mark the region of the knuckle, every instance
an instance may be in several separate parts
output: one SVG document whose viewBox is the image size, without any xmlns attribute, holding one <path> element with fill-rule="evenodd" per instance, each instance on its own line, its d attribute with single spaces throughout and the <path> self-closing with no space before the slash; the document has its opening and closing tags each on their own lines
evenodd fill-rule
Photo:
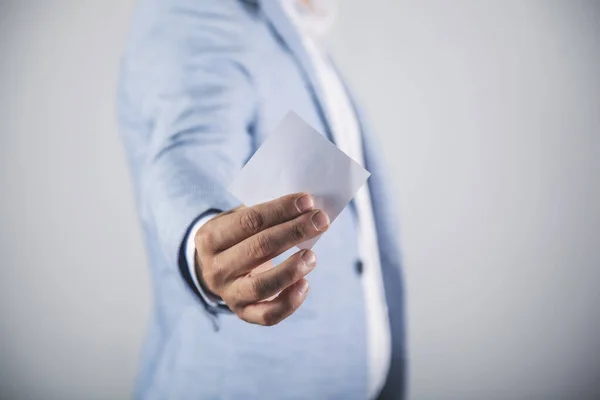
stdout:
<svg viewBox="0 0 600 400">
<path fill-rule="evenodd" d="M 261 324 L 265 326 L 272 326 L 278 323 L 278 319 L 275 313 L 268 311 L 270 310 L 266 310 L 261 312 L 260 317 Z"/>
<path fill-rule="evenodd" d="M 218 288 L 222 287 L 225 279 L 225 271 L 214 260 L 209 264 L 202 266 L 202 277 L 208 288 L 216 292 Z"/>
<path fill-rule="evenodd" d="M 251 234 L 257 233 L 261 229 L 264 224 L 264 217 L 257 211 L 253 209 L 249 209 L 241 215 L 240 219 L 240 223 L 242 228 L 246 233 Z"/>
<path fill-rule="evenodd" d="M 278 290 L 280 286 L 278 279 L 274 278 L 270 279 L 266 279 L 254 278 L 251 285 L 252 289 L 252 297 L 259 299 L 264 299 L 268 297 Z"/>
<path fill-rule="evenodd" d="M 251 281 L 251 297 L 255 299 L 262 299 L 266 291 L 265 285 L 263 280 L 256 278 Z"/>
<path fill-rule="evenodd" d="M 239 316 L 239 314 L 243 308 L 244 304 L 242 295 L 238 287 L 231 290 L 231 286 L 230 288 L 225 290 L 221 296 L 226 303 L 229 307 L 235 314 Z"/>
<path fill-rule="evenodd" d="M 287 206 L 283 203 L 279 202 L 273 205 L 273 212 L 278 219 L 281 220 L 285 218 L 287 213 L 286 210 Z"/>
<path fill-rule="evenodd" d="M 237 317 L 246 322 L 255 324 L 256 322 L 253 321 L 248 314 L 246 309 L 244 307 L 240 307 L 236 309 L 234 309 L 232 310 Z"/>
<path fill-rule="evenodd" d="M 290 230 L 290 234 L 293 239 L 297 241 L 302 240 L 306 237 L 306 230 L 304 226 L 305 225 L 300 222 L 296 222 L 291 226 Z"/>
<path fill-rule="evenodd" d="M 282 268 L 281 275 L 282 273 L 282 278 L 280 279 L 284 280 L 289 283 L 295 282 L 297 280 L 302 276 L 301 270 L 300 263 L 294 263 L 294 264 L 286 268 Z"/>
<path fill-rule="evenodd" d="M 213 241 L 213 234 L 207 226 L 203 226 L 203 227 L 199 229 L 194 238 L 194 241 L 197 249 L 207 249 L 212 247 Z"/>
<path fill-rule="evenodd" d="M 252 240 L 249 249 L 250 256 L 256 259 L 262 259 L 268 256 L 271 252 L 272 245 L 270 240 L 268 236 L 264 235 L 261 235 Z"/>
</svg>

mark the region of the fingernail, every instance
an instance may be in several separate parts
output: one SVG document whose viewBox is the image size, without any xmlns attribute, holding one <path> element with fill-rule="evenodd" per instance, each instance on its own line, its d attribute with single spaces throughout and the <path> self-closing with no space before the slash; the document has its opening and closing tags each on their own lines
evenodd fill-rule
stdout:
<svg viewBox="0 0 600 400">
<path fill-rule="evenodd" d="M 298 289 L 302 295 L 306 294 L 308 292 L 309 286 L 308 282 L 305 280 L 303 280 L 300 284 L 298 288 Z"/>
<path fill-rule="evenodd" d="M 313 252 L 309 250 L 305 250 L 301 258 L 308 270 L 314 268 L 316 262 L 316 258 L 314 253 Z"/>
<path fill-rule="evenodd" d="M 316 229 L 319 231 L 325 230 L 328 227 L 329 223 L 329 219 L 327 215 L 323 212 L 319 211 L 312 216 L 312 221 Z"/>
<path fill-rule="evenodd" d="M 314 206 L 313 200 L 311 196 L 307 194 L 304 194 L 296 200 L 296 206 L 299 212 L 305 212 L 312 209 Z"/>
</svg>

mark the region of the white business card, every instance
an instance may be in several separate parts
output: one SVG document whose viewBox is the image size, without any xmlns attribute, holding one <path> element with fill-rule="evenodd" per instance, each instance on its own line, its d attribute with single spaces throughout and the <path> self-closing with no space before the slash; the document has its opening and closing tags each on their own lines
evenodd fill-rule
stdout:
<svg viewBox="0 0 600 400">
<path fill-rule="evenodd" d="M 311 193 L 315 200 L 315 208 L 326 212 L 332 223 L 347 205 L 369 177 L 369 172 L 339 149 L 331 142 L 293 112 L 289 112 L 273 133 L 269 136 L 246 164 L 229 188 L 232 194 L 248 207 L 292 193 L 303 192 Z M 302 243 L 298 247 L 302 249 L 312 248 L 321 236 Z"/>
</svg>

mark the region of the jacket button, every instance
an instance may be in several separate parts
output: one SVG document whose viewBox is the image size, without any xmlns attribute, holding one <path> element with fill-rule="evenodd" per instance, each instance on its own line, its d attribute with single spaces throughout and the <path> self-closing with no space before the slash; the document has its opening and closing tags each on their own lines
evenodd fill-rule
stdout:
<svg viewBox="0 0 600 400">
<path fill-rule="evenodd" d="M 363 263 L 360 259 L 355 262 L 355 270 L 358 275 L 362 275 L 363 271 Z"/>
</svg>

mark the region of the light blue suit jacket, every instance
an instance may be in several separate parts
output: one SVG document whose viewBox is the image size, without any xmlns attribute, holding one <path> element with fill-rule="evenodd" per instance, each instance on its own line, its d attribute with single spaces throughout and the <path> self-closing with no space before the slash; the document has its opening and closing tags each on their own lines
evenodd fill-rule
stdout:
<svg viewBox="0 0 600 400">
<path fill-rule="evenodd" d="M 367 358 L 364 302 L 360 274 L 357 270 L 356 222 L 352 206 L 345 209 L 315 248 L 320 266 L 310 275 L 311 293 L 301 308 L 291 317 L 274 327 L 255 326 L 203 303 L 190 282 L 181 245 L 192 223 L 210 210 L 226 210 L 240 205 L 225 189 L 252 154 L 290 109 L 331 138 L 329 122 L 323 110 L 323 93 L 296 32 L 276 0 L 249 1 L 235 0 L 142 0 L 136 11 L 121 65 L 118 104 L 120 126 L 131 167 L 140 219 L 144 230 L 153 283 L 154 306 L 134 397 L 152 399 L 220 398 L 224 399 L 319 398 L 361 399 L 367 396 Z M 380 256 L 392 333 L 392 363 L 382 398 L 402 398 L 405 390 L 405 362 L 401 265 L 394 213 L 373 139 L 357 109 L 362 129 L 366 167 L 372 174 L 368 182 L 378 235 Z"/>
</svg>

